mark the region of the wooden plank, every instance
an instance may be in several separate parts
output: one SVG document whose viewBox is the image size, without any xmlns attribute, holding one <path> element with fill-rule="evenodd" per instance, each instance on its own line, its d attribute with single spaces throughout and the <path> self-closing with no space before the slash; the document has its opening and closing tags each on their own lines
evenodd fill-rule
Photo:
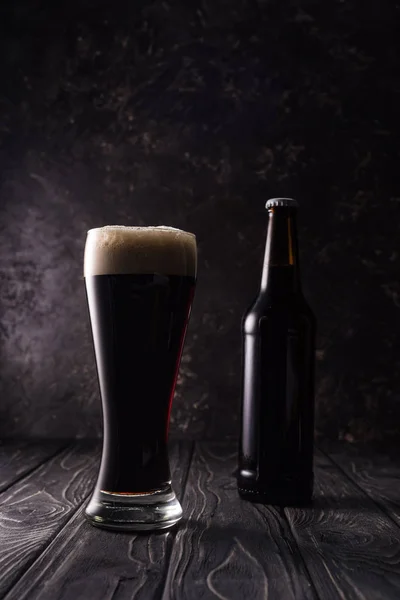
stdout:
<svg viewBox="0 0 400 600">
<path fill-rule="evenodd" d="M 160 595 L 171 547 L 175 534 L 174 529 L 164 532 L 148 534 L 133 534 L 101 530 L 90 525 L 84 518 L 84 505 L 20 580 L 7 596 L 7 600 L 39 599 L 44 600 L 134 600 L 149 600 Z M 178 497 L 182 497 L 192 452 L 192 443 L 173 443 L 170 452 L 170 461 L 174 487 Z"/>
<path fill-rule="evenodd" d="M 58 441 L 33 442 L 28 440 L 14 441 L 16 440 L 4 440 L 0 442 L 0 492 L 2 492 L 26 475 L 66 446 L 66 442 Z"/>
<path fill-rule="evenodd" d="M 356 448 L 348 448 L 345 452 L 338 450 L 329 453 L 330 458 L 359 486 L 366 492 L 371 499 L 375 502 L 400 526 L 400 467 L 388 454 L 372 454 Z"/>
<path fill-rule="evenodd" d="M 312 599 L 316 597 L 293 538 L 286 522 L 275 509 L 251 504 L 240 499 L 237 492 L 235 474 L 237 463 L 237 444 L 210 444 L 203 443 L 196 446 L 183 505 L 186 525 L 178 531 L 173 548 L 163 596 L 163 600 L 193 600 L 213 598 L 235 600 L 259 600 L 269 598 L 276 600 Z"/>
<path fill-rule="evenodd" d="M 365 493 L 356 486 L 324 455 L 316 454 L 316 478 L 314 507 L 310 509 L 285 509 L 285 514 L 288 520 L 319 596 L 325 600 L 360 600 L 389 599 L 398 600 L 400 596 L 400 530 L 377 506 Z"/>
<path fill-rule="evenodd" d="M 45 548 L 64 525 L 88 495 L 93 485 L 97 470 L 98 457 L 93 445 L 82 442 L 73 445 L 51 459 L 0 496 L 0 530 L 1 534 L 0 553 L 0 597 L 5 594 L 26 569 Z"/>
</svg>

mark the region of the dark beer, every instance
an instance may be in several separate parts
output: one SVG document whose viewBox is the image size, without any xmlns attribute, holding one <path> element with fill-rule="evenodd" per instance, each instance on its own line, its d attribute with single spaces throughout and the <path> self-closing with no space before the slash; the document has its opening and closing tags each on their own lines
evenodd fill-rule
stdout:
<svg viewBox="0 0 400 600">
<path fill-rule="evenodd" d="M 88 234 L 85 252 L 85 281 L 103 410 L 104 435 L 102 459 L 97 483 L 86 513 L 93 524 L 116 529 L 156 529 L 171 526 L 181 517 L 182 511 L 172 489 L 167 445 L 169 420 L 180 360 L 194 292 L 196 269 L 196 243 L 193 234 L 165 227 L 131 228 L 112 226 L 91 230 Z"/>
<path fill-rule="evenodd" d="M 96 345 L 103 350 L 98 353 L 97 366 L 104 408 L 104 446 L 102 467 L 98 483 L 101 490 L 116 493 L 141 493 L 163 489 L 170 484 L 170 476 L 167 449 L 169 415 L 175 387 L 179 363 L 195 282 L 194 277 L 171 275 L 147 274 L 132 275 L 100 275 L 86 278 L 87 297 L 92 318 L 92 327 Z"/>
<path fill-rule="evenodd" d="M 253 501 L 281 505 L 307 504 L 312 497 L 313 481 L 314 392 L 315 319 L 302 293 L 299 267 L 296 222 L 296 202 L 289 199 L 275 199 L 268 202 L 269 222 L 261 288 L 257 299 L 245 316 L 243 323 L 244 349 L 242 402 L 242 421 L 239 454 L 238 486 L 241 497 Z"/>
</svg>

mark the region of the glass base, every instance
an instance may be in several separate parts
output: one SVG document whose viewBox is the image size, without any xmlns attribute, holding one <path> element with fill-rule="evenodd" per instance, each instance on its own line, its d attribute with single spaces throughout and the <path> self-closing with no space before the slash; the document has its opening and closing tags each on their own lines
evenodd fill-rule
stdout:
<svg viewBox="0 0 400 600">
<path fill-rule="evenodd" d="M 182 508 L 171 487 L 160 491 L 142 494 L 122 494 L 95 490 L 85 512 L 86 517 L 92 525 L 107 529 L 126 531 L 144 531 L 166 529 L 176 524 L 182 518 Z"/>
</svg>

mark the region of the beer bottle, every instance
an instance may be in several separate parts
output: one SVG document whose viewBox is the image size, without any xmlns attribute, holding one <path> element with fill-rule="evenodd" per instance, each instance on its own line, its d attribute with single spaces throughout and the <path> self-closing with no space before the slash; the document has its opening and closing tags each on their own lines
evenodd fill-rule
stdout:
<svg viewBox="0 0 400 600">
<path fill-rule="evenodd" d="M 243 318 L 243 367 L 241 431 L 239 453 L 238 488 L 241 497 L 251 501 L 284 506 L 307 504 L 311 500 L 313 484 L 314 390 L 315 334 L 316 326 L 315 318 L 302 293 L 299 264 L 296 221 L 297 201 L 286 198 L 274 198 L 265 203 L 269 213 L 269 220 L 260 294 Z"/>
</svg>

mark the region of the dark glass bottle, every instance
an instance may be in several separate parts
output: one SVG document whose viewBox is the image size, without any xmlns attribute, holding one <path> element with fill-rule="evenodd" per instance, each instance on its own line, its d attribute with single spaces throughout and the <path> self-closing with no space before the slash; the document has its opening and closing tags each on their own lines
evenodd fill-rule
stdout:
<svg viewBox="0 0 400 600">
<path fill-rule="evenodd" d="M 260 294 L 243 319 L 244 356 L 243 361 L 242 416 L 239 456 L 238 487 L 241 497 L 250 501 L 281 505 L 304 505 L 311 501 L 313 486 L 314 390 L 315 337 L 316 323 L 315 318 L 302 293 L 299 266 L 296 222 L 297 204 L 295 200 L 282 198 L 268 200 L 266 207 L 270 213 Z"/>
</svg>

